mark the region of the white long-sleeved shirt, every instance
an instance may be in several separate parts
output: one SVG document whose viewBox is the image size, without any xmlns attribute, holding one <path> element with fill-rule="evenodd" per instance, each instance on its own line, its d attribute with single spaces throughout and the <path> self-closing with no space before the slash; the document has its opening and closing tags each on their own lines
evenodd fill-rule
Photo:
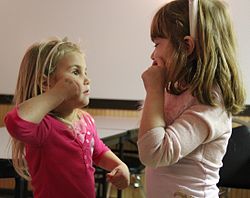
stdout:
<svg viewBox="0 0 250 198">
<path fill-rule="evenodd" d="M 224 109 L 223 105 L 216 107 L 200 104 L 196 98 L 192 96 L 188 90 L 182 94 L 177 96 L 166 93 L 165 98 L 165 116 L 166 128 L 159 127 L 150 130 L 138 140 L 138 146 L 140 159 L 146 166 L 146 188 L 147 198 L 160 198 L 183 197 L 218 198 L 218 189 L 216 185 L 219 179 L 219 169 L 222 165 L 222 159 L 226 151 L 227 144 L 231 134 L 231 118 Z M 216 94 L 218 98 L 220 94 Z"/>
</svg>

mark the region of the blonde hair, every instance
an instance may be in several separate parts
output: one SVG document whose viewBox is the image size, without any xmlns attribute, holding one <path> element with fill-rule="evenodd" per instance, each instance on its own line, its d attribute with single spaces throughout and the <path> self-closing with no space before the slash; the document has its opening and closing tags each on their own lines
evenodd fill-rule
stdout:
<svg viewBox="0 0 250 198">
<path fill-rule="evenodd" d="M 26 52 L 22 60 L 19 71 L 18 77 L 17 84 L 14 97 L 14 103 L 17 105 L 31 98 L 43 93 L 44 79 L 46 79 L 47 86 L 49 86 L 50 75 L 54 72 L 58 62 L 66 55 L 70 53 L 82 53 L 79 46 L 74 43 L 68 41 L 65 39 L 54 38 L 56 39 L 50 39 L 47 41 L 33 44 Z M 25 158 L 25 145 L 20 141 L 12 137 L 12 159 L 16 172 L 26 179 L 30 180 L 27 164 Z"/>
<path fill-rule="evenodd" d="M 169 79 L 169 87 L 168 91 L 173 94 L 180 94 L 185 90 L 183 85 L 189 85 L 193 95 L 196 96 L 201 103 L 209 105 L 216 106 L 217 102 L 212 93 L 215 86 L 219 86 L 222 93 L 223 101 L 226 109 L 228 113 L 237 114 L 243 110 L 246 95 L 241 81 L 236 55 L 236 41 L 230 17 L 225 3 L 219 0 L 198 0 L 197 26 L 196 31 L 195 48 L 192 54 L 188 56 L 187 48 L 183 37 L 190 35 L 189 22 L 189 13 L 188 0 L 175 0 L 161 7 L 155 15 L 152 21 L 151 28 L 151 39 L 153 40 L 158 37 L 163 38 L 168 38 L 171 42 L 174 49 L 172 70 Z"/>
</svg>

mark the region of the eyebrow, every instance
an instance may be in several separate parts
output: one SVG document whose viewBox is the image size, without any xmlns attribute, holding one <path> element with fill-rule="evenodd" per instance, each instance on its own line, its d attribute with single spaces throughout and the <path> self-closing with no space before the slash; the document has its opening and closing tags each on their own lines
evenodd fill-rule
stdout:
<svg viewBox="0 0 250 198">
<path fill-rule="evenodd" d="M 77 69 L 82 70 L 85 72 L 87 71 L 87 67 L 82 67 L 81 65 L 71 64 L 73 65 L 69 65 L 69 69 L 76 67 Z"/>
<path fill-rule="evenodd" d="M 70 67 L 68 68 L 77 67 L 78 69 L 85 68 L 86 71 L 87 67 L 84 67 L 80 65 L 73 64 L 68 66 Z"/>
<path fill-rule="evenodd" d="M 68 66 L 71 68 L 72 67 L 76 67 L 81 68 L 82 66 L 74 64 Z"/>
</svg>

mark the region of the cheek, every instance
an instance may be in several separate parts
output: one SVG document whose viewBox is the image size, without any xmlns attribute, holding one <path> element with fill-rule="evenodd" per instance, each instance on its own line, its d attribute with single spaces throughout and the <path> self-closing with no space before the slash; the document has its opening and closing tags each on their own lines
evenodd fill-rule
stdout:
<svg viewBox="0 0 250 198">
<path fill-rule="evenodd" d="M 174 69 L 172 64 L 170 60 L 167 60 L 169 61 L 165 64 L 167 73 L 168 74 L 168 78 L 173 75 L 173 73 Z"/>
<path fill-rule="evenodd" d="M 78 79 L 80 78 L 76 79 L 76 81 L 81 91 L 85 90 L 84 89 L 84 83 L 83 79 Z"/>
</svg>

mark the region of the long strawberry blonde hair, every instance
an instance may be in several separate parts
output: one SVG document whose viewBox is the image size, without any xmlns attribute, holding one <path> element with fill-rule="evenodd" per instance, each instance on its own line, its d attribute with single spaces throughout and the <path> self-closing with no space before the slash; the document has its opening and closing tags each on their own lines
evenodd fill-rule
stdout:
<svg viewBox="0 0 250 198">
<path fill-rule="evenodd" d="M 66 55 L 69 53 L 73 53 L 75 52 L 82 53 L 79 46 L 74 43 L 70 42 L 65 39 L 54 38 L 43 42 L 33 44 L 26 52 L 23 58 L 20 66 L 16 88 L 14 98 L 14 103 L 17 105 L 31 98 L 43 93 L 44 76 L 47 80 L 46 84 L 49 86 L 50 75 L 54 72 L 58 62 Z M 24 143 L 12 137 L 12 160 L 14 167 L 18 174 L 28 180 L 31 180 L 29 173 L 27 165 L 25 158 L 25 147 Z"/>
</svg>

